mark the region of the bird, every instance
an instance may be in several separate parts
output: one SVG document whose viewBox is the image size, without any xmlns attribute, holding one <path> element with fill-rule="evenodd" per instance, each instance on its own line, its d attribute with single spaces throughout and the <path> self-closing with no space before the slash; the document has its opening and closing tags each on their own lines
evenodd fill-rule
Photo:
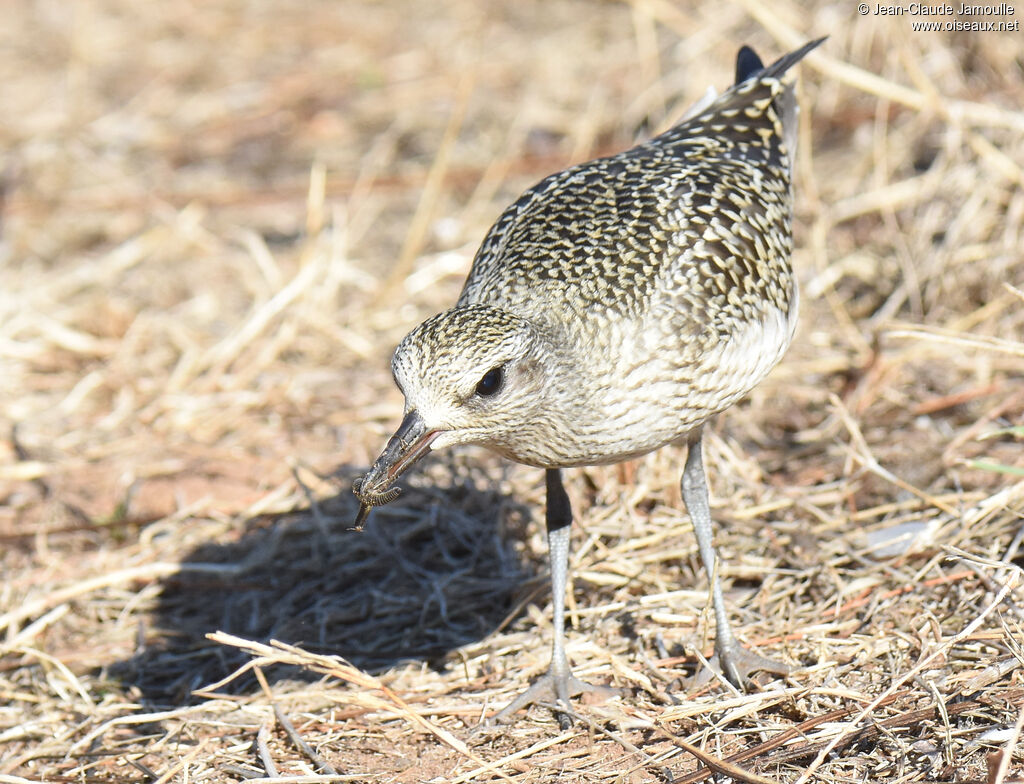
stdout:
<svg viewBox="0 0 1024 784">
<path fill-rule="evenodd" d="M 564 468 L 618 463 L 675 443 L 688 447 L 679 485 L 709 582 L 716 625 L 715 653 L 707 666 L 740 687 L 758 670 L 785 676 L 793 668 L 743 648 L 732 631 L 722 592 L 702 454 L 704 423 L 746 395 L 780 360 L 792 340 L 797 320 L 798 290 L 792 267 L 792 181 L 797 138 L 797 99 L 787 71 L 826 39 L 811 41 L 767 66 L 749 45 L 738 49 L 734 84 L 717 96 L 713 90 L 670 129 L 621 153 L 579 164 L 546 177 L 507 208 L 485 235 L 455 306 L 422 322 L 400 341 L 391 360 L 394 379 L 405 399 L 403 420 L 367 473 L 352 485 L 360 506 L 354 527 L 361 528 L 372 508 L 393 500 L 400 491 L 393 483 L 428 452 L 461 444 L 479 444 L 513 461 L 544 469 L 553 615 L 552 654 L 548 672 L 490 719 L 501 723 L 535 702 L 552 706 L 563 728 L 574 715 L 570 699 L 584 692 L 619 693 L 576 678 L 566 655 L 564 617 L 572 508 L 561 477 Z"/>
</svg>

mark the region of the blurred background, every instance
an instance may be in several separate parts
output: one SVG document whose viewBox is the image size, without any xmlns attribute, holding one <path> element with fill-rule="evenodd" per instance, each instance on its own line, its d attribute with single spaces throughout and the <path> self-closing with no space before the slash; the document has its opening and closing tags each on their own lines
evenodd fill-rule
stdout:
<svg viewBox="0 0 1024 784">
<path fill-rule="evenodd" d="M 788 357 L 748 400 L 716 421 L 706 458 L 735 600 L 763 599 L 738 625 L 745 640 L 792 637 L 787 656 L 804 664 L 857 657 L 821 643 L 836 631 L 811 632 L 821 611 L 873 587 L 889 597 L 844 633 L 867 662 L 914 662 L 923 651 L 888 634 L 934 610 L 938 645 L 1001 584 L 968 571 L 958 592 L 888 603 L 895 587 L 946 577 L 943 545 L 1018 566 L 1024 490 L 1024 54 L 1020 12 L 982 19 L 1017 26 L 1006 32 L 915 32 L 918 17 L 865 14 L 852 2 L 495 1 L 129 3 L 114 0 L 7 2 L 0 37 L 0 632 L 0 774 L 142 781 L 176 770 L 215 781 L 258 729 L 263 714 L 216 708 L 231 737 L 193 723 L 211 704 L 190 695 L 244 661 L 202 637 L 213 629 L 304 644 L 397 679 L 407 691 L 453 696 L 440 721 L 474 723 L 485 687 L 496 704 L 547 661 L 540 474 L 470 449 L 436 457 L 361 538 L 345 530 L 356 509 L 349 482 L 371 462 L 402 413 L 387 363 L 394 345 L 414 324 L 454 302 L 482 235 L 510 200 L 551 171 L 623 149 L 668 127 L 709 87 L 731 84 L 736 48 L 748 42 L 768 61 L 817 36 L 830 38 L 798 68 L 802 121 L 796 183 L 795 264 L 802 286 L 802 324 Z M 688 673 L 685 646 L 705 632 L 702 583 L 677 485 L 682 452 L 670 449 L 624 466 L 573 471 L 579 604 L 574 637 L 599 641 L 572 654 L 609 680 L 637 650 Z M 349 772 L 418 781 L 474 767 L 446 745 L 430 746 L 387 711 L 348 712 L 349 752 L 327 741 L 351 692 L 291 684 L 284 688 Z M 144 759 L 126 736 L 118 754 L 82 756 L 112 742 L 111 718 L 179 707 L 181 715 L 153 732 L 190 732 L 201 755 L 170 745 Z M 909 780 L 984 764 L 981 746 L 973 758 L 925 760 Z M 477 751 L 492 761 L 555 732 L 537 712 L 540 735 Z M 1010 633 L 992 625 L 986 657 L 1006 655 Z M 688 593 L 639 610 L 636 601 L 679 589 Z M 599 753 L 584 764 L 622 770 Z M 880 547 L 897 562 L 867 558 Z"/>
</svg>

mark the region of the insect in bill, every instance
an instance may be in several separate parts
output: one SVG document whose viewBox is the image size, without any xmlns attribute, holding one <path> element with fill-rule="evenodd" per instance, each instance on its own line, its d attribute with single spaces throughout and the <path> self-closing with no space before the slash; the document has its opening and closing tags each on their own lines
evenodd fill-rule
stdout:
<svg viewBox="0 0 1024 784">
<path fill-rule="evenodd" d="M 373 507 L 384 505 L 396 500 L 401 493 L 401 488 L 395 487 L 388 490 L 377 492 L 368 491 L 362 492 L 363 479 L 358 479 L 353 485 L 353 491 L 360 502 L 360 508 L 351 530 L 362 530 L 368 514 Z"/>
</svg>

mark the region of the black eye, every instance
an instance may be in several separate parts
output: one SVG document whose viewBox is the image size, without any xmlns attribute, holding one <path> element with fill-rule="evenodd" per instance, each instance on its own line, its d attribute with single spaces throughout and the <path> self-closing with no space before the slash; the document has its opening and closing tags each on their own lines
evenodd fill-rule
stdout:
<svg viewBox="0 0 1024 784">
<path fill-rule="evenodd" d="M 476 394 L 482 397 L 487 397 L 492 396 L 498 392 L 502 386 L 504 378 L 504 373 L 503 366 L 498 366 L 488 371 L 481 379 L 478 383 L 475 390 Z"/>
</svg>

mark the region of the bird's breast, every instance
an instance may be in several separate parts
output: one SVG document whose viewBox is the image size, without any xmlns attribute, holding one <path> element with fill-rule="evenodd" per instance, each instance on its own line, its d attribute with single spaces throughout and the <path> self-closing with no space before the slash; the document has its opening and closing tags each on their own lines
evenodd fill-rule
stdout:
<svg viewBox="0 0 1024 784">
<path fill-rule="evenodd" d="M 585 320 L 579 321 L 564 340 L 557 378 L 547 387 L 547 399 L 532 420 L 524 419 L 513 433 L 491 448 L 514 461 L 546 468 L 615 463 L 642 455 L 681 439 L 749 392 L 780 360 L 792 338 L 797 304 L 792 301 L 786 310 L 766 302 L 763 308 L 745 317 L 732 313 L 702 324 L 692 319 L 680 321 L 678 311 L 666 313 L 653 306 L 642 319 L 602 316 L 600 330 L 589 329 Z"/>
</svg>

